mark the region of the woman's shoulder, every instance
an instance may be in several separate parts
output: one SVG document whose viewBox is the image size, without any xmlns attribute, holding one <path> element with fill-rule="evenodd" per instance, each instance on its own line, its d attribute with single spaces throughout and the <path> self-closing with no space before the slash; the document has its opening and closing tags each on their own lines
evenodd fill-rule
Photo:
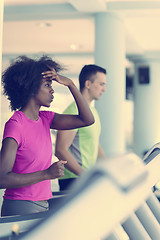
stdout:
<svg viewBox="0 0 160 240">
<path fill-rule="evenodd" d="M 51 111 L 39 111 L 39 117 L 42 118 L 53 118 L 55 114 L 55 112 Z"/>
<path fill-rule="evenodd" d="M 13 114 L 5 124 L 5 129 L 18 129 L 23 127 L 23 121 L 24 123 L 23 119 L 23 115 L 18 111 L 14 112 Z"/>
<path fill-rule="evenodd" d="M 23 113 L 19 111 L 15 111 L 12 116 L 11 116 L 7 122 L 14 121 L 18 122 L 22 120 L 23 118 Z"/>
</svg>

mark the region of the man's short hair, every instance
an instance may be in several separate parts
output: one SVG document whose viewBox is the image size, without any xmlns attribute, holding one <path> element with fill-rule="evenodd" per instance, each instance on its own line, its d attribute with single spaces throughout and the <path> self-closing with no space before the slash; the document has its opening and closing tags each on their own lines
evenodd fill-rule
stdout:
<svg viewBox="0 0 160 240">
<path fill-rule="evenodd" d="M 85 85 L 86 80 L 91 80 L 91 77 L 97 73 L 97 72 L 101 72 L 105 74 L 106 74 L 106 70 L 103 68 L 94 64 L 88 64 L 90 65 L 85 65 L 82 69 L 79 75 L 79 81 L 80 91 L 83 90 L 83 89 Z"/>
</svg>

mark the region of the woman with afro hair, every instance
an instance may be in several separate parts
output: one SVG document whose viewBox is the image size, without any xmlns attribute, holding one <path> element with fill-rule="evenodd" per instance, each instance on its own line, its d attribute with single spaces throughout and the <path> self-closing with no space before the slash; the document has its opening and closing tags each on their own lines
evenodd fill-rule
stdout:
<svg viewBox="0 0 160 240">
<path fill-rule="evenodd" d="M 94 118 L 86 102 L 79 91 L 70 79 L 58 73 L 63 69 L 58 63 L 54 61 L 48 56 L 44 56 L 38 59 L 32 59 L 25 56 L 19 56 L 6 70 L 2 76 L 2 84 L 4 89 L 4 93 L 10 102 L 11 110 L 14 112 L 10 119 L 6 122 L 3 135 L 0 164 L 0 189 L 5 189 L 1 211 L 1 216 L 21 215 L 44 211 L 48 210 L 48 199 L 52 198 L 51 185 L 51 179 L 62 177 L 64 173 L 64 165 L 66 162 L 61 159 L 51 165 L 52 151 L 52 144 L 51 140 L 50 129 L 61 130 L 65 130 L 88 126 L 94 123 Z M 54 81 L 65 86 L 69 89 L 75 100 L 79 111 L 78 115 L 67 115 L 49 111 L 40 111 L 41 106 L 49 107 L 54 97 L 54 91 L 52 87 L 52 82 L 54 86 Z"/>
</svg>

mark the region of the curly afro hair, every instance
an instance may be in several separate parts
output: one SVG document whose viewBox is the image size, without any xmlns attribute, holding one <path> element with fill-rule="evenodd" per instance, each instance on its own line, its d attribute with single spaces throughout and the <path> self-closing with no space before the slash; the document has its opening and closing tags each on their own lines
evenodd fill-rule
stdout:
<svg viewBox="0 0 160 240">
<path fill-rule="evenodd" d="M 37 94 L 41 85 L 42 81 L 42 76 L 41 74 L 42 72 L 50 70 L 50 67 L 54 68 L 56 72 L 63 70 L 63 67 L 59 64 L 51 59 L 51 58 L 47 56 L 43 56 L 38 59 L 32 59 L 26 56 L 19 56 L 19 57 L 15 59 L 9 67 L 3 72 L 2 77 L 2 85 L 4 90 L 3 93 L 7 96 L 9 101 L 10 101 L 10 107 L 12 111 L 16 110 L 20 110 L 21 108 L 25 107 L 29 100 L 32 96 Z"/>
</svg>

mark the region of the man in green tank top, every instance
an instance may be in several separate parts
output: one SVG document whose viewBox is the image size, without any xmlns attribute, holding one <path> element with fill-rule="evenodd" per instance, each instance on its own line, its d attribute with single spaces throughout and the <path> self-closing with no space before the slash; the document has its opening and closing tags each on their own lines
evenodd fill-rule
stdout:
<svg viewBox="0 0 160 240">
<path fill-rule="evenodd" d="M 92 64 L 88 65 L 85 65 L 82 69 L 79 76 L 79 80 L 80 90 L 83 96 L 89 105 L 95 119 L 95 123 L 90 126 L 72 130 L 59 130 L 57 133 L 55 151 L 55 155 L 60 159 L 66 160 L 68 162 L 65 166 L 64 176 L 59 181 L 60 190 L 67 190 L 71 183 L 76 180 L 81 173 L 86 170 L 90 168 L 95 164 L 98 157 L 105 157 L 104 151 L 100 145 L 99 140 L 101 129 L 100 121 L 97 110 L 94 108 L 93 104 L 94 100 L 99 100 L 102 94 L 106 89 L 106 70 L 99 66 Z M 67 114 L 77 114 L 77 110 L 76 103 L 72 102 L 63 113 Z"/>
</svg>

